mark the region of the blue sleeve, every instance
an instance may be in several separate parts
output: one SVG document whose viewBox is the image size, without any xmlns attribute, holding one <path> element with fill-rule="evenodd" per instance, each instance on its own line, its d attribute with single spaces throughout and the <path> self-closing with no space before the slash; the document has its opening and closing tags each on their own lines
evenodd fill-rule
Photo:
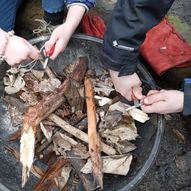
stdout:
<svg viewBox="0 0 191 191">
<path fill-rule="evenodd" d="M 183 114 L 184 116 L 188 116 L 191 115 L 191 78 L 188 78 L 184 79 L 184 99 Z"/>
<path fill-rule="evenodd" d="M 75 4 L 83 4 L 87 6 L 88 8 L 89 9 L 95 6 L 95 0 L 66 0 L 66 4 L 68 5 Z"/>
</svg>

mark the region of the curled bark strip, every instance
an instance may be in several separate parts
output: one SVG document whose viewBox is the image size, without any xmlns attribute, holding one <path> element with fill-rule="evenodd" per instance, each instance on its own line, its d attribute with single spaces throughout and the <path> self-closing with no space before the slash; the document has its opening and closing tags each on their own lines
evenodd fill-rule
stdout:
<svg viewBox="0 0 191 191">
<path fill-rule="evenodd" d="M 85 88 L 86 101 L 87 109 L 88 127 L 88 136 L 89 148 L 89 152 L 91 157 L 92 165 L 92 169 L 95 183 L 99 183 L 99 184 L 102 190 L 103 188 L 103 180 L 102 165 L 100 143 L 99 136 L 97 132 L 96 123 L 96 110 L 94 100 L 94 94 L 93 85 L 90 79 L 89 78 L 85 78 L 84 82 Z"/>
</svg>

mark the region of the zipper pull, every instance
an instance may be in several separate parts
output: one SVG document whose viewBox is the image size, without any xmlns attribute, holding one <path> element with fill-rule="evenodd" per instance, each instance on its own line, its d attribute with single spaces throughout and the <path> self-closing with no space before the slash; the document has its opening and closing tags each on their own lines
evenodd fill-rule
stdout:
<svg viewBox="0 0 191 191">
<path fill-rule="evenodd" d="M 134 51 L 134 48 L 125 46 L 123 45 L 119 45 L 116 39 L 115 41 L 114 39 L 113 44 L 114 48 L 115 47 L 123 50 Z"/>
</svg>

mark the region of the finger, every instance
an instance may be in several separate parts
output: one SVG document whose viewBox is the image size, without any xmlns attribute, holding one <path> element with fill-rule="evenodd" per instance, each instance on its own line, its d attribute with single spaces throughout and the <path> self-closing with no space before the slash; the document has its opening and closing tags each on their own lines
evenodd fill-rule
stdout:
<svg viewBox="0 0 191 191">
<path fill-rule="evenodd" d="M 150 90 L 147 94 L 147 96 L 149 96 L 153 94 L 159 93 L 161 91 L 157 90 Z"/>
<path fill-rule="evenodd" d="M 144 104 L 149 105 L 153 104 L 160 101 L 164 101 L 165 100 L 164 97 L 163 93 L 157 92 L 159 93 L 151 94 L 150 96 L 146 96 L 146 97 L 143 101 Z"/>
<path fill-rule="evenodd" d="M 128 91 L 123 94 L 121 95 L 124 97 L 129 101 L 132 101 L 133 100 L 132 96 L 133 98 L 132 93 L 131 91 Z"/>
<path fill-rule="evenodd" d="M 142 91 L 142 87 L 138 86 L 134 87 L 133 86 L 132 93 L 134 96 L 132 96 L 136 99 L 141 100 L 143 97 Z"/>
<path fill-rule="evenodd" d="M 49 57 L 54 60 L 63 50 L 65 48 L 64 45 L 63 41 L 62 40 L 58 40 L 56 44 L 55 43 L 55 48 L 53 54 Z"/>
<path fill-rule="evenodd" d="M 45 43 L 45 51 L 48 52 L 52 49 L 53 46 L 57 43 L 58 39 L 55 35 L 51 35 L 50 39 L 48 39 L 50 40 Z"/>
<path fill-rule="evenodd" d="M 163 101 L 159 101 L 161 102 L 157 102 L 151 105 L 142 105 L 141 108 L 144 112 L 149 113 L 156 113 L 163 114 L 164 112 L 163 113 L 163 109 L 165 106 L 165 102 Z"/>
<path fill-rule="evenodd" d="M 28 45 L 30 50 L 29 51 L 28 57 L 33 60 L 37 60 L 38 59 L 40 55 L 40 51 L 35 47 L 30 44 Z"/>
</svg>

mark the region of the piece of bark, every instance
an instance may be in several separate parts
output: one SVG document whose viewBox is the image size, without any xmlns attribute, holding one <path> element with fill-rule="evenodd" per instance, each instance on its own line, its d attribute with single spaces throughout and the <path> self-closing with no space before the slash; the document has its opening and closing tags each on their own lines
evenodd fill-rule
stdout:
<svg viewBox="0 0 191 191">
<path fill-rule="evenodd" d="M 73 79 L 68 78 L 61 84 L 59 88 L 52 93 L 46 97 L 45 97 L 33 107 L 29 107 L 24 117 L 23 127 L 22 132 L 21 139 L 20 152 L 20 156 L 21 154 L 20 160 L 23 166 L 22 171 L 22 187 L 24 186 L 29 176 L 30 169 L 33 162 L 34 154 L 35 137 L 36 129 L 40 123 L 40 122 L 46 118 L 61 105 L 64 100 L 64 98 L 63 94 L 69 90 L 71 86 L 72 80 Z M 79 59 L 82 61 L 76 66 L 81 72 L 80 76 L 77 72 L 78 77 L 74 74 L 72 75 L 76 81 L 77 80 L 79 76 L 79 83 L 82 78 L 81 74 L 85 74 L 85 72 L 81 70 L 83 69 L 87 70 L 87 62 L 83 61 L 83 59 L 86 60 L 84 57 Z"/>
<path fill-rule="evenodd" d="M 71 84 L 71 88 L 65 93 L 65 96 L 68 101 L 69 104 L 72 108 L 73 112 L 77 111 L 81 111 L 83 110 L 84 102 L 84 98 L 80 96 L 78 89 L 80 86 L 80 81 L 81 83 L 84 78 L 85 74 L 87 70 L 88 63 L 88 59 L 86 57 L 82 57 L 78 59 L 75 64 L 76 66 L 80 65 L 81 67 L 82 68 L 76 67 L 75 67 L 72 74 L 71 73 L 71 78 L 72 78 L 74 83 Z"/>
<path fill-rule="evenodd" d="M 40 191 L 44 190 L 48 191 L 52 189 L 52 188 L 56 186 L 54 178 L 57 176 L 59 176 L 61 173 L 62 167 L 68 163 L 68 161 L 62 158 L 57 159 L 54 164 L 50 166 L 44 174 L 36 185 L 35 187 L 35 191 Z"/>
<path fill-rule="evenodd" d="M 78 175 L 79 176 L 85 190 L 86 191 L 94 191 L 99 189 L 100 187 L 100 185 L 99 184 L 95 184 L 92 174 L 85 174 L 81 172 L 82 167 L 86 164 L 86 160 L 82 159 L 81 159 L 77 156 L 76 156 L 72 150 L 71 151 L 67 151 L 66 154 L 68 159 L 72 165 Z"/>
<path fill-rule="evenodd" d="M 79 91 L 78 93 L 78 89 L 75 84 L 73 84 L 72 82 L 71 87 L 65 94 L 65 96 L 68 102 L 72 109 L 72 111 L 73 113 L 77 111 L 81 111 L 83 110 L 84 102 L 84 98 L 80 96 Z"/>
<path fill-rule="evenodd" d="M 86 73 L 88 66 L 88 58 L 86 57 L 79 57 L 79 59 L 77 59 L 75 65 L 77 66 L 81 66 L 79 67 L 75 67 L 74 70 L 71 75 L 71 78 L 77 82 L 82 82 L 84 79 L 84 77 Z"/>
<path fill-rule="evenodd" d="M 96 109 L 94 101 L 94 94 L 93 85 L 90 79 L 89 78 L 85 78 L 84 82 L 85 88 L 86 101 L 87 109 L 88 127 L 88 134 L 89 152 L 91 157 L 92 165 L 92 170 L 94 178 L 94 182 L 99 184 L 101 188 L 102 190 L 103 188 L 103 182 L 102 165 L 101 152 L 100 145 L 100 141 L 99 136 L 97 132 L 97 126 L 96 113 Z"/>
<path fill-rule="evenodd" d="M 76 137 L 77 138 L 87 143 L 88 143 L 88 135 L 82 131 L 72 126 L 62 119 L 56 115 L 55 114 L 51 114 L 49 117 L 50 121 L 51 120 L 64 130 L 69 133 Z M 102 151 L 108 155 L 112 155 L 116 154 L 116 150 L 110 146 L 105 144 L 106 143 L 101 142 L 101 147 Z"/>
</svg>

